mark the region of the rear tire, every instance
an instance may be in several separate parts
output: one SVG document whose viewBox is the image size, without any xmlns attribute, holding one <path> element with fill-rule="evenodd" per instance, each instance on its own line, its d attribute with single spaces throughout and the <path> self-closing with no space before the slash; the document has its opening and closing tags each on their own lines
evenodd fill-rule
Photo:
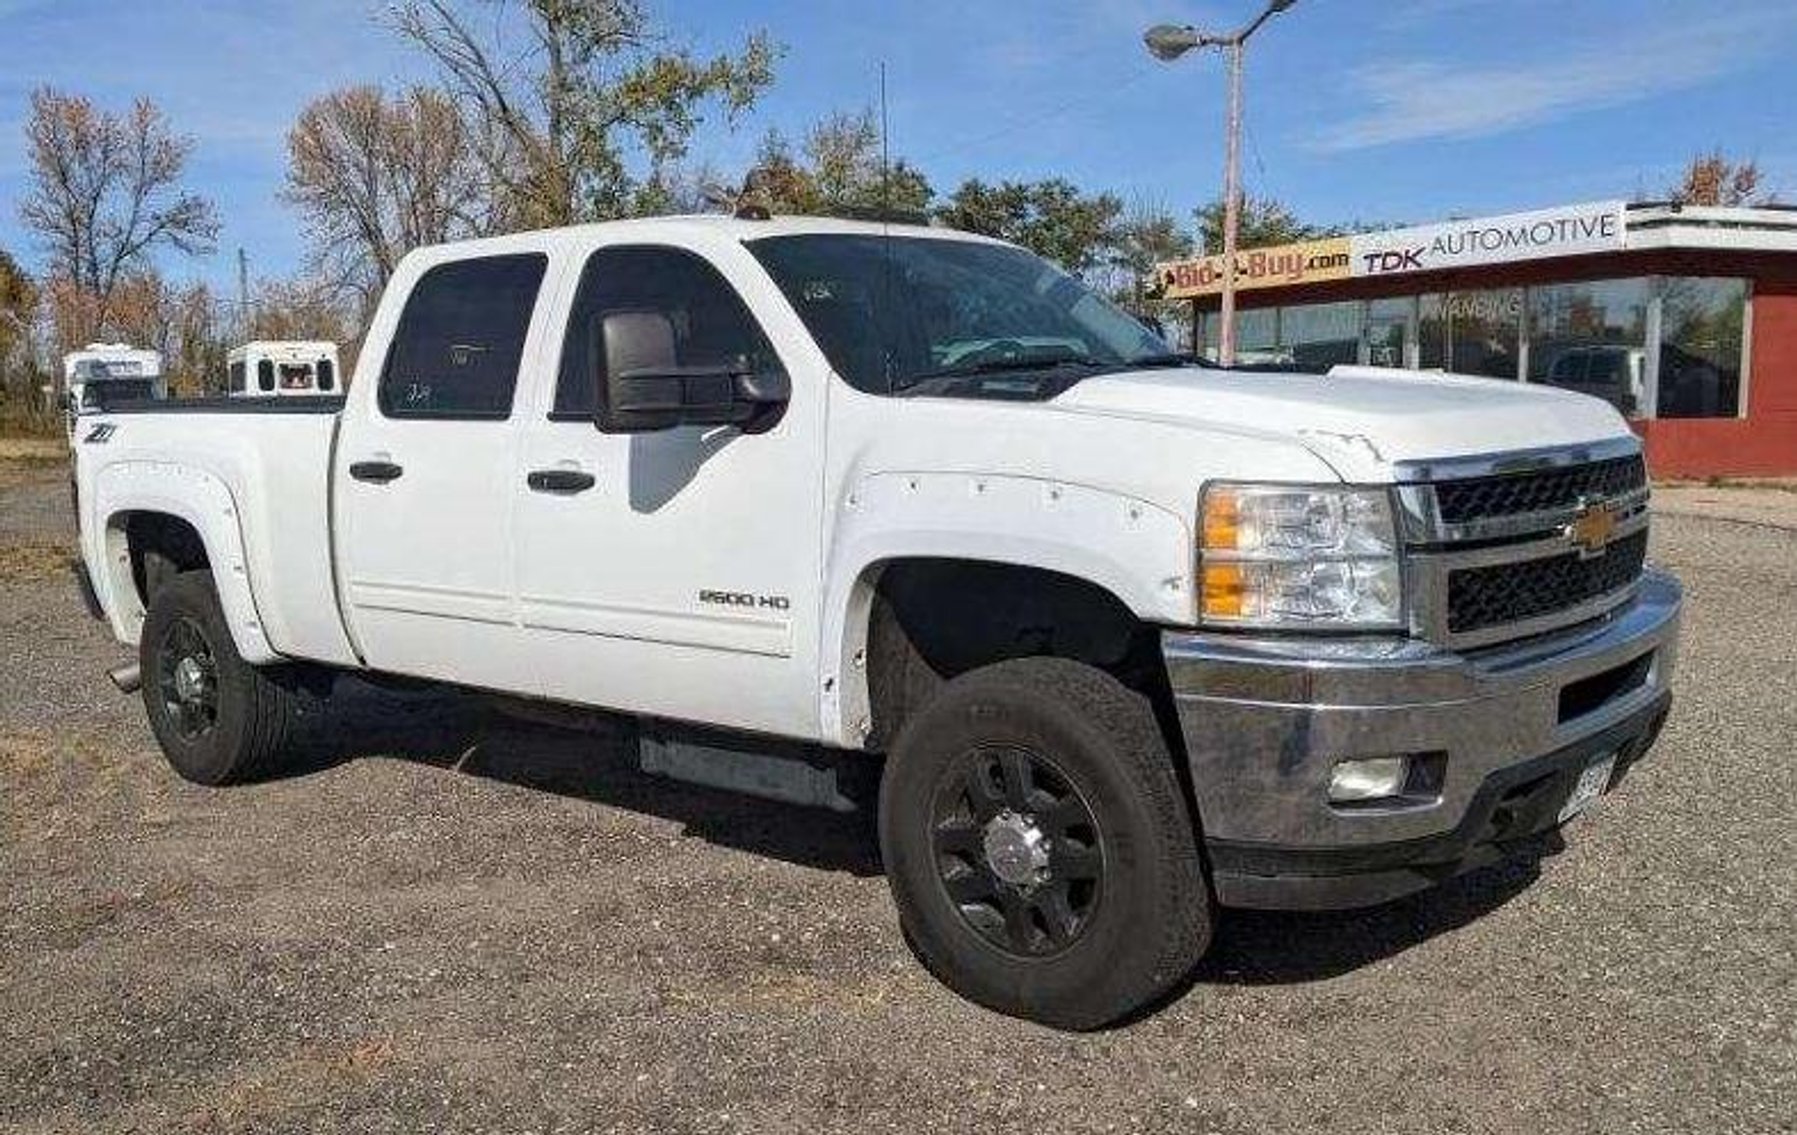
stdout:
<svg viewBox="0 0 1797 1135">
<path fill-rule="evenodd" d="M 887 764 L 880 800 L 880 836 L 885 865 L 907 938 L 924 966 L 957 993 L 1000 1012 L 1071 1030 L 1104 1027 L 1149 1008 L 1188 977 L 1210 942 L 1211 904 L 1193 820 L 1149 701 L 1100 670 L 1062 659 L 1034 658 L 989 665 L 956 678 L 906 723 Z"/>
<path fill-rule="evenodd" d="M 170 765 L 185 779 L 202 785 L 217 786 L 265 778 L 279 771 L 289 754 L 297 725 L 315 701 L 279 671 L 250 666 L 238 655 L 209 573 L 191 570 L 161 581 L 153 593 L 139 643 L 142 694 L 150 725 Z"/>
</svg>

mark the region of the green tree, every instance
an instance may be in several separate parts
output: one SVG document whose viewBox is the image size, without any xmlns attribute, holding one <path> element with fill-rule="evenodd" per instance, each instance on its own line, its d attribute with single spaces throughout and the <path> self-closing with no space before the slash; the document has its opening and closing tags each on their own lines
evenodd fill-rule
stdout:
<svg viewBox="0 0 1797 1135">
<path fill-rule="evenodd" d="M 1061 264 L 1067 271 L 1084 276 L 1103 266 L 1112 255 L 1123 210 L 1122 201 L 1111 193 L 1084 194 L 1065 179 L 1058 178 L 1029 183 L 1004 181 L 991 186 L 976 178 L 964 182 L 936 213 L 948 226 L 1012 241 Z"/>
<path fill-rule="evenodd" d="M 620 216 L 654 205 L 665 181 L 656 174 L 683 156 L 708 104 L 721 104 L 729 120 L 749 108 L 772 81 L 777 48 L 764 32 L 751 35 L 738 52 L 701 59 L 668 45 L 639 0 L 480 0 L 497 18 L 475 18 L 468 0 L 401 0 L 393 14 L 393 26 L 435 61 L 469 118 L 507 217 L 520 228 L 545 227 Z"/>
<path fill-rule="evenodd" d="M 1131 205 L 1116 227 L 1110 261 L 1113 272 L 1105 287 L 1112 299 L 1136 314 L 1164 317 L 1166 305 L 1158 299 L 1161 288 L 1155 268 L 1158 263 L 1190 257 L 1195 247 L 1194 237 L 1170 210 L 1157 203 L 1138 201 Z"/>
<path fill-rule="evenodd" d="M 1238 226 L 1238 248 L 1265 247 L 1341 235 L 1344 230 L 1339 227 L 1313 225 L 1301 221 L 1282 203 L 1274 199 L 1244 195 Z M 1205 255 L 1220 255 L 1224 249 L 1224 203 L 1220 198 L 1194 211 L 1198 223 L 1199 245 Z"/>
</svg>

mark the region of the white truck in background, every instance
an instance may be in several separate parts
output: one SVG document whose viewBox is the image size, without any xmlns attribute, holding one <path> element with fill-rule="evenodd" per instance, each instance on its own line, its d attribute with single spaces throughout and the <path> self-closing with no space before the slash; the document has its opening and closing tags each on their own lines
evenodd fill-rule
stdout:
<svg viewBox="0 0 1797 1135">
<path fill-rule="evenodd" d="M 420 249 L 402 260 L 375 312 L 346 397 L 145 404 L 98 416 L 77 444 L 83 588 L 136 662 L 114 673 L 122 688 L 140 688 L 152 730 L 179 774 L 212 785 L 270 775 L 291 755 L 294 724 L 338 674 L 401 675 L 631 715 L 645 722 L 645 766 L 789 799 L 836 801 L 793 749 L 857 760 L 878 776 L 882 858 L 909 941 L 930 971 L 976 1002 L 1066 1028 L 1094 1028 L 1142 1010 L 1182 980 L 1208 948 L 1216 906 L 1328 909 L 1387 901 L 1493 861 L 1577 816 L 1650 748 L 1668 711 L 1682 592 L 1646 562 L 1648 485 L 1639 441 L 1604 401 L 1542 386 L 1348 366 L 1315 376 L 1218 369 L 1191 362 L 1060 269 L 1013 245 L 943 229 L 814 219 L 699 217 L 617 222 Z"/>
<path fill-rule="evenodd" d="M 73 438 L 77 416 L 117 402 L 167 398 L 167 387 L 160 354 L 153 350 L 134 348 L 127 344 L 94 342 L 63 356 L 63 411 L 66 431 Z"/>
<path fill-rule="evenodd" d="M 231 349 L 227 357 L 227 394 L 232 397 L 285 397 L 335 394 L 339 392 L 338 382 L 339 366 L 337 344 L 329 341 L 283 341 L 255 340 Z"/>
</svg>

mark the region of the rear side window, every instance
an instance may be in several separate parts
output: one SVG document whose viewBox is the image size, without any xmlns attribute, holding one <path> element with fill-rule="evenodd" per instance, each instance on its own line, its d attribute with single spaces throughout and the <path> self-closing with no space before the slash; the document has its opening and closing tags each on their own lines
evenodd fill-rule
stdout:
<svg viewBox="0 0 1797 1135">
<path fill-rule="evenodd" d="M 228 364 L 229 378 L 229 390 L 234 393 L 244 392 L 246 388 L 246 364 L 240 360 Z"/>
<path fill-rule="evenodd" d="M 591 417 L 602 385 L 604 363 L 598 328 L 605 314 L 616 312 L 652 313 L 665 318 L 672 333 L 676 363 L 683 367 L 730 365 L 761 375 L 781 369 L 779 359 L 739 294 L 711 263 L 691 251 L 665 246 L 618 246 L 596 250 L 585 264 L 572 308 L 564 344 L 552 416 L 558 419 Z"/>
<path fill-rule="evenodd" d="M 486 257 L 441 264 L 425 272 L 414 286 L 399 321 L 381 377 L 377 398 L 383 414 L 395 418 L 502 419 L 509 415 L 526 335 L 547 259 L 534 253 Z"/>
<path fill-rule="evenodd" d="M 329 358 L 319 359 L 317 366 L 317 386 L 320 391 L 330 391 L 334 389 L 335 383 L 334 363 Z"/>
<path fill-rule="evenodd" d="M 262 359 L 257 362 L 257 380 L 259 389 L 264 392 L 273 392 L 275 388 L 275 370 L 273 362 L 267 359 Z"/>
</svg>

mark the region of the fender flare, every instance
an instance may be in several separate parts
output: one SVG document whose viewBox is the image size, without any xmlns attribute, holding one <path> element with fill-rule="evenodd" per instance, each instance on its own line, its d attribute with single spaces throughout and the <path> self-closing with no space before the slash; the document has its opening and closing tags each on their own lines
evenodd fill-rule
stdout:
<svg viewBox="0 0 1797 1135">
<path fill-rule="evenodd" d="M 83 553 L 116 638 L 132 645 L 139 641 L 145 612 L 133 576 L 123 519 L 129 514 L 148 513 L 172 516 L 196 530 L 204 546 L 223 613 L 239 654 L 250 664 L 266 664 L 281 660 L 266 637 L 251 588 L 237 504 L 225 482 L 211 473 L 176 463 L 131 461 L 107 466 L 96 476 L 90 515 L 104 522 L 93 526 Z"/>
<path fill-rule="evenodd" d="M 849 749 L 862 747 L 872 727 L 865 649 L 867 630 L 880 572 L 885 564 L 901 559 L 934 558 L 985 562 L 1050 571 L 1080 579 L 1103 590 L 1143 621 L 1174 624 L 1190 621 L 1194 601 L 1191 584 L 1195 553 L 1189 521 L 1157 505 L 1105 490 L 1016 476 L 899 473 L 865 477 L 848 496 L 829 559 L 821 631 L 822 702 L 819 715 L 824 738 Z"/>
</svg>

